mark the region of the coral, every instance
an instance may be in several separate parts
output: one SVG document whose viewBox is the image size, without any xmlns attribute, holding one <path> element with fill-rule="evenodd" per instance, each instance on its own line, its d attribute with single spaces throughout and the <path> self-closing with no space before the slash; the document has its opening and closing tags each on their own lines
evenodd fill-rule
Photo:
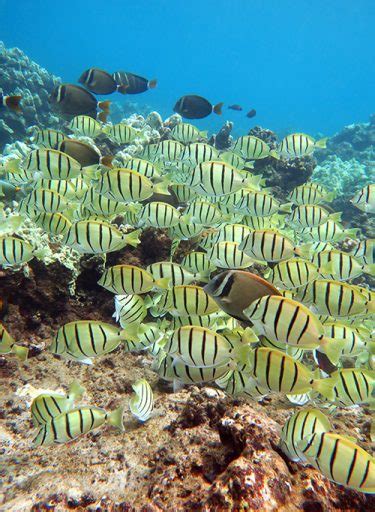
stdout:
<svg viewBox="0 0 375 512">
<path fill-rule="evenodd" d="M 277 136 L 272 130 L 263 128 L 260 126 L 255 126 L 249 131 L 248 135 L 251 135 L 257 137 L 267 143 L 271 148 L 271 149 L 275 149 L 277 146 L 278 141 Z"/>
<path fill-rule="evenodd" d="M 51 128 L 58 127 L 61 123 L 59 119 L 51 112 L 48 100 L 50 92 L 60 82 L 59 78 L 52 75 L 47 71 L 31 60 L 18 48 L 7 49 L 0 40 L 0 65 L 1 69 L 0 80 L 0 90 L 6 95 L 19 94 L 23 96 L 22 105 L 22 114 L 16 114 L 11 112 L 7 109 L 3 109 L 2 114 L 2 121 L 0 125 L 0 149 L 6 143 L 25 138 L 28 126 L 33 125 L 47 126 Z"/>
<path fill-rule="evenodd" d="M 209 141 L 210 144 L 214 145 L 217 149 L 224 150 L 230 148 L 233 140 L 232 136 L 230 134 L 233 128 L 233 123 L 227 120 L 218 133 L 213 135 Z"/>
</svg>

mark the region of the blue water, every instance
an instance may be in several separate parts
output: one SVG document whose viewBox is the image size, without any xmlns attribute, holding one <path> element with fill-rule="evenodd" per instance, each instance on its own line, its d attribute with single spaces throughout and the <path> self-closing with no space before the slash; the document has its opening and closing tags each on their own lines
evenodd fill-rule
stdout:
<svg viewBox="0 0 375 512">
<path fill-rule="evenodd" d="M 226 118 L 235 122 L 236 131 L 242 132 L 259 123 L 280 133 L 299 130 L 315 135 L 319 133 L 331 134 L 346 124 L 367 120 L 374 108 L 375 73 L 373 64 L 374 50 L 375 2 L 371 0 L 192 0 L 188 2 L 177 0 L 97 1 L 71 1 L 57 2 L 17 0 L 17 10 L 13 1 L 0 1 L 1 37 L 7 46 L 18 46 L 30 57 L 67 82 L 75 82 L 83 70 L 92 66 L 101 67 L 111 72 L 122 68 L 158 80 L 158 88 L 130 99 L 157 110 L 164 116 L 170 115 L 175 102 L 182 94 L 195 93 L 205 96 L 212 102 L 239 103 L 247 110 L 254 108 L 258 111 L 256 119 L 247 119 L 244 114 L 225 109 L 221 118 L 214 115 L 196 125 L 217 129 Z M 117 94 L 110 99 L 129 101 Z"/>
</svg>

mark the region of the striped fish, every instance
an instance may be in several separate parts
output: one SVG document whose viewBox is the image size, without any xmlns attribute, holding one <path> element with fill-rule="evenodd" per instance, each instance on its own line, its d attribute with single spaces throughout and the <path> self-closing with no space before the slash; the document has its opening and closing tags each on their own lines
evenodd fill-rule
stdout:
<svg viewBox="0 0 375 512">
<path fill-rule="evenodd" d="M 268 217 L 276 213 L 281 208 L 280 204 L 274 197 L 267 193 L 253 190 L 250 189 L 246 189 L 246 193 L 235 205 L 240 211 L 252 216 Z"/>
<path fill-rule="evenodd" d="M 191 124 L 187 123 L 179 123 L 172 129 L 171 134 L 172 137 L 179 142 L 185 144 L 189 144 L 197 141 L 201 139 L 207 139 L 207 132 L 199 131 L 196 127 Z"/>
<path fill-rule="evenodd" d="M 174 331 L 174 332 L 165 346 L 164 349 L 169 355 L 186 365 L 199 368 L 219 367 L 229 364 L 230 361 L 238 356 L 242 350 L 244 354 L 248 346 L 233 343 L 228 339 L 206 328 L 195 326 L 184 326 Z"/>
<path fill-rule="evenodd" d="M 375 239 L 366 239 L 360 242 L 356 246 L 351 253 L 352 256 L 364 264 L 373 264 L 375 261 Z"/>
<path fill-rule="evenodd" d="M 84 179 L 80 178 L 76 178 L 69 181 L 69 184 L 73 187 L 76 200 L 80 200 L 84 195 L 84 194 L 88 189 L 89 188 Z"/>
<path fill-rule="evenodd" d="M 198 194 L 192 189 L 190 187 L 183 183 L 172 183 L 170 186 L 170 190 L 173 192 L 177 199 L 179 203 L 186 203 L 192 200 L 197 197 Z"/>
<path fill-rule="evenodd" d="M 274 349 L 261 347 L 263 348 L 257 348 L 251 353 L 250 360 L 252 367 L 252 375 L 260 386 L 276 393 L 299 394 L 305 393 L 314 390 L 326 396 L 330 393 L 334 382 L 332 379 L 318 379 L 314 380 L 312 371 L 300 362 L 296 362 L 292 357 L 280 351 Z"/>
<path fill-rule="evenodd" d="M 29 208 L 33 208 L 40 212 L 55 213 L 61 213 L 65 211 L 68 207 L 67 198 L 58 193 L 51 190 L 45 189 L 35 189 L 28 194 L 24 199 L 25 202 L 24 205 Z"/>
<path fill-rule="evenodd" d="M 344 340 L 344 344 L 342 354 L 348 356 L 357 356 L 366 350 L 366 343 L 371 335 L 370 332 L 363 328 L 364 327 L 358 329 L 354 327 L 335 321 L 328 321 L 323 324 L 325 336 L 331 338 Z"/>
<path fill-rule="evenodd" d="M 168 203 L 157 201 L 153 201 L 143 206 L 140 212 L 138 217 L 140 225 L 149 226 L 157 228 L 170 228 L 176 226 L 179 222 L 181 217 L 179 211 L 174 207 Z"/>
<path fill-rule="evenodd" d="M 375 183 L 367 185 L 357 192 L 351 201 L 352 204 L 363 212 L 368 213 L 375 214 Z"/>
<path fill-rule="evenodd" d="M 207 255 L 210 260 L 213 264 L 219 268 L 232 269 L 242 269 L 247 268 L 252 265 L 254 261 L 242 251 L 239 248 L 239 242 L 222 241 L 217 243 L 208 251 Z"/>
<path fill-rule="evenodd" d="M 123 431 L 122 414 L 123 416 L 123 407 L 119 408 L 109 414 L 103 409 L 96 407 L 85 406 L 70 410 L 52 418 L 51 422 L 47 423 L 42 426 L 33 442 L 33 446 L 49 446 L 55 443 L 64 443 L 69 442 L 97 428 L 105 423 L 107 423 Z"/>
<path fill-rule="evenodd" d="M 202 275 L 208 275 L 215 270 L 216 270 L 216 266 L 210 260 L 205 252 L 200 252 L 194 251 L 189 253 L 183 258 L 181 262 L 181 266 L 194 274 L 198 273 Z"/>
<path fill-rule="evenodd" d="M 234 152 L 232 151 L 225 151 L 220 153 L 219 157 L 220 161 L 223 161 L 233 166 L 238 170 L 242 170 L 245 166 L 245 159 L 240 156 Z M 249 161 L 246 165 L 247 168 L 252 167 Z"/>
<path fill-rule="evenodd" d="M 33 137 L 33 143 L 41 148 L 54 149 L 57 147 L 62 140 L 66 139 L 66 135 L 60 131 L 49 129 L 37 129 Z"/>
<path fill-rule="evenodd" d="M 154 185 L 149 179 L 137 172 L 129 169 L 121 168 L 116 168 L 103 173 L 98 181 L 97 192 L 112 200 L 128 203 L 128 202 L 143 201 L 151 197 L 154 192 Z"/>
<path fill-rule="evenodd" d="M 185 163 L 191 167 L 195 166 L 194 167 L 203 162 L 214 160 L 218 158 L 219 153 L 213 146 L 203 143 L 195 143 L 189 145 L 185 147 L 181 156 L 181 162 Z"/>
<path fill-rule="evenodd" d="M 93 187 L 87 189 L 82 198 L 82 205 L 91 213 L 108 217 L 126 212 L 128 206 L 121 202 L 115 201 L 108 198 L 102 195 L 97 193 Z"/>
<path fill-rule="evenodd" d="M 0 321 L 0 355 L 5 355 L 13 352 L 20 361 L 26 361 L 28 354 L 28 348 L 18 345 L 13 338 L 8 332 Z"/>
<path fill-rule="evenodd" d="M 47 189 L 56 192 L 65 197 L 69 199 L 75 199 L 75 189 L 73 185 L 70 180 L 61 180 L 45 178 L 39 178 L 33 182 L 31 186 L 32 186 L 34 190 L 39 189 Z"/>
<path fill-rule="evenodd" d="M 335 380 L 335 382 L 329 400 L 341 406 L 349 406 L 363 404 L 375 405 L 374 393 L 375 387 L 375 371 L 361 368 L 343 368 L 331 374 L 331 378 Z"/>
<path fill-rule="evenodd" d="M 322 186 L 316 183 L 310 182 L 296 187 L 295 187 L 288 197 L 288 200 L 297 205 L 317 205 L 323 202 L 330 202 L 334 197 L 334 193 L 330 193 Z"/>
<path fill-rule="evenodd" d="M 311 303 L 313 304 L 317 313 L 323 315 L 327 314 L 336 318 L 341 317 L 346 317 L 368 312 L 372 313 L 375 312 L 375 299 L 370 300 L 353 286 L 343 282 L 323 279 L 319 279 L 311 283 L 309 283 L 299 297 L 302 302 Z"/>
<path fill-rule="evenodd" d="M 285 261 L 281 261 L 273 268 L 269 277 L 270 281 L 277 287 L 283 289 L 291 289 L 303 286 L 316 279 L 319 275 L 317 266 L 306 260 L 299 258 L 292 258 Z"/>
<path fill-rule="evenodd" d="M 131 126 L 124 123 L 119 123 L 114 125 L 106 127 L 102 130 L 106 133 L 115 141 L 120 144 L 129 144 L 133 142 L 136 138 L 140 136 L 140 132 Z"/>
<path fill-rule="evenodd" d="M 258 400 L 268 394 L 268 390 L 261 388 L 250 374 L 248 365 L 244 364 L 245 365 L 240 365 L 234 370 L 228 369 L 227 373 L 220 378 L 216 379 L 215 383 L 229 395 L 235 397 L 241 397 L 250 398 L 253 400 Z"/>
<path fill-rule="evenodd" d="M 200 275 L 196 273 L 192 273 L 185 269 L 180 265 L 173 262 L 166 261 L 154 263 L 146 267 L 146 269 L 153 277 L 156 280 L 163 278 L 168 278 L 171 286 L 189 284 L 194 281 L 200 281 L 202 280 Z"/>
<path fill-rule="evenodd" d="M 219 308 L 210 296 L 206 293 L 202 287 L 193 285 L 178 285 L 167 291 L 161 298 L 158 304 L 158 309 L 163 312 L 168 313 L 174 316 L 185 316 L 196 315 L 201 316 L 208 315 L 217 311 Z"/>
<path fill-rule="evenodd" d="M 34 425 L 36 427 L 50 423 L 53 418 L 69 410 L 73 407 L 74 401 L 79 400 L 82 396 L 85 390 L 77 381 L 73 381 L 69 388 L 68 395 L 59 394 L 55 393 L 41 394 L 33 399 L 30 409 Z"/>
<path fill-rule="evenodd" d="M 98 283 L 106 289 L 118 295 L 131 294 L 131 295 L 148 293 L 150 291 L 155 287 L 167 288 L 169 283 L 169 279 L 164 279 L 156 281 L 150 273 L 139 267 L 131 265 L 118 265 L 107 268 L 103 273 Z"/>
<path fill-rule="evenodd" d="M 288 219 L 289 222 L 293 223 L 296 227 L 301 228 L 311 228 L 316 227 L 325 223 L 329 218 L 334 221 L 340 221 L 341 217 L 341 213 L 330 214 L 329 212 L 319 205 L 315 205 L 303 204 L 295 207 Z"/>
<path fill-rule="evenodd" d="M 176 360 L 171 356 L 164 353 L 157 371 L 159 376 L 164 380 L 185 384 L 198 384 L 211 382 L 225 375 L 228 371 L 228 364 L 220 367 L 195 367 L 187 365 L 180 361 Z"/>
<path fill-rule="evenodd" d="M 127 333 L 121 330 L 116 326 L 99 321 L 89 320 L 81 320 L 67 323 L 60 327 L 49 349 L 53 353 L 60 355 L 66 355 L 75 360 L 87 364 L 92 364 L 91 358 L 109 353 L 116 349 L 123 340 L 127 338 Z"/>
<path fill-rule="evenodd" d="M 140 379 L 132 385 L 135 395 L 130 399 L 129 403 L 130 411 L 139 421 L 143 422 L 147 421 L 150 417 L 152 413 L 154 405 L 154 401 L 152 389 L 149 383 L 144 379 Z"/>
<path fill-rule="evenodd" d="M 327 138 L 319 139 L 321 140 L 315 141 L 311 136 L 301 133 L 294 133 L 285 137 L 281 142 L 278 151 L 281 156 L 288 158 L 293 158 L 306 156 L 312 154 L 316 148 L 326 148 L 326 144 Z"/>
<path fill-rule="evenodd" d="M 72 131 L 77 132 L 81 135 L 93 138 L 97 137 L 103 130 L 103 125 L 96 120 L 88 116 L 82 115 L 74 117 L 68 126 Z"/>
<path fill-rule="evenodd" d="M 143 159 L 153 162 L 155 161 L 157 155 L 158 145 L 157 143 L 153 144 L 148 144 L 144 146 L 142 150 L 139 154 L 138 156 Z"/>
<path fill-rule="evenodd" d="M 147 315 L 147 308 L 149 304 L 142 297 L 138 295 L 115 295 L 115 312 L 112 317 L 115 317 L 116 322 L 120 322 L 121 327 L 125 328 L 126 325 L 135 323 L 136 324 L 140 324 L 144 319 Z"/>
<path fill-rule="evenodd" d="M 33 220 L 37 226 L 41 227 L 44 231 L 53 236 L 64 235 L 68 232 L 72 225 L 71 221 L 61 213 L 50 213 L 42 212 L 37 215 Z"/>
<path fill-rule="evenodd" d="M 282 227 L 284 223 L 281 215 L 276 214 L 269 216 L 261 216 L 263 217 L 247 215 L 243 217 L 242 221 L 243 225 L 245 225 L 250 229 L 255 230 L 274 229 L 278 227 Z"/>
<path fill-rule="evenodd" d="M 354 257 L 347 253 L 338 250 L 322 251 L 313 257 L 313 263 L 319 267 L 318 271 L 324 278 L 344 281 L 353 279 L 359 276 L 363 273 L 367 273 L 371 275 L 375 275 L 375 265 L 363 265 L 357 261 Z"/>
<path fill-rule="evenodd" d="M 138 236 L 140 231 L 134 231 L 128 234 L 125 234 L 113 225 L 102 221 L 86 220 L 82 220 L 72 224 L 65 236 L 63 242 L 65 244 L 81 253 L 94 254 L 102 254 L 122 249 L 126 244 L 135 247 L 140 243 Z"/>
<path fill-rule="evenodd" d="M 198 243 L 199 247 L 207 251 L 212 248 L 216 241 L 219 230 L 214 228 L 211 228 L 207 229 L 202 229 L 202 233 L 200 235 L 198 239 Z"/>
<path fill-rule="evenodd" d="M 284 342 L 276 341 L 272 341 L 266 337 L 262 336 L 260 340 L 260 345 L 264 347 L 273 348 L 286 353 L 290 356 L 297 361 L 302 361 L 306 352 L 305 350 L 289 345 Z"/>
<path fill-rule="evenodd" d="M 296 249 L 293 242 L 288 238 L 274 230 L 254 230 L 253 232 L 246 236 L 238 248 L 250 257 L 257 260 L 271 262 L 276 262 L 289 259 L 294 256 Z"/>
<path fill-rule="evenodd" d="M 262 140 L 254 136 L 241 136 L 235 143 L 233 149 L 234 152 L 240 154 L 244 158 L 248 160 L 256 160 L 265 158 L 271 156 L 277 159 L 279 158 L 276 151 L 272 150 L 269 145 Z"/>
<path fill-rule="evenodd" d="M 81 164 L 78 161 L 62 152 L 52 149 L 38 149 L 30 152 L 25 162 L 24 167 L 27 172 L 37 171 L 45 178 L 65 180 L 75 178 L 81 174 L 82 170 Z"/>
<path fill-rule="evenodd" d="M 171 318 L 170 325 L 171 330 L 175 330 L 180 327 L 189 325 L 196 326 L 204 327 L 209 329 L 216 330 L 216 325 L 220 318 L 218 315 L 218 312 L 212 314 L 203 316 L 194 315 L 186 316 L 175 316 Z"/>
<path fill-rule="evenodd" d="M 328 479 L 347 488 L 351 488 L 364 493 L 375 493 L 375 459 L 367 452 L 350 440 L 340 435 L 330 432 L 323 432 L 304 437 L 298 444 L 298 449 L 303 455 L 307 462 L 313 466 L 323 474 Z"/>
<path fill-rule="evenodd" d="M 308 436 L 317 433 L 329 432 L 332 428 L 329 420 L 319 409 L 310 408 L 295 413 L 288 419 L 282 429 L 280 439 L 280 448 L 291 461 L 304 461 L 305 459 L 298 447 L 298 443 Z"/>
<path fill-rule="evenodd" d="M 194 223 L 190 223 L 186 221 L 186 218 L 180 216 L 177 224 L 175 224 L 172 228 L 168 229 L 168 234 L 171 239 L 182 240 L 186 240 L 197 237 L 202 232 L 204 228 L 202 225 Z"/>
<path fill-rule="evenodd" d="M 156 154 L 156 158 L 163 161 L 170 162 L 175 162 L 179 160 L 184 150 L 184 146 L 180 143 L 176 141 L 172 140 L 164 140 L 158 143 Z"/>
<path fill-rule="evenodd" d="M 156 178 L 160 177 L 161 171 L 160 166 L 157 166 L 153 163 L 149 161 L 143 159 L 137 158 L 132 158 L 127 160 L 125 164 L 127 169 L 133 170 L 144 176 L 148 178 Z"/>
<path fill-rule="evenodd" d="M 0 264 L 3 268 L 8 267 L 22 265 L 26 263 L 31 260 L 34 256 L 33 252 L 34 248 L 31 244 L 22 239 L 11 236 L 0 236 Z"/>
<path fill-rule="evenodd" d="M 195 222 L 204 226 L 211 226 L 217 223 L 222 220 L 222 215 L 219 209 L 213 204 L 207 201 L 200 200 L 196 200 L 190 204 L 183 214 L 189 217 L 191 222 Z"/>
</svg>

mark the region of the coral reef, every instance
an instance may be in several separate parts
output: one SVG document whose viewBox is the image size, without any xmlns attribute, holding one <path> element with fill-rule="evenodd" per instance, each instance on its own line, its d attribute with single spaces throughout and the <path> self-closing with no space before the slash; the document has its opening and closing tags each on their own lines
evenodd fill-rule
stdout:
<svg viewBox="0 0 375 512">
<path fill-rule="evenodd" d="M 48 100 L 49 95 L 52 89 L 60 82 L 59 78 L 52 75 L 46 70 L 33 61 L 23 53 L 20 49 L 16 48 L 7 49 L 0 40 L 0 65 L 1 69 L 0 80 L 0 91 L 7 95 L 18 94 L 22 95 L 22 115 L 16 114 L 4 109 L 0 123 L 0 149 L 6 143 L 22 139 L 26 136 L 28 127 L 32 125 L 47 126 L 51 128 L 57 128 L 61 123 L 59 118 L 51 112 Z"/>
<path fill-rule="evenodd" d="M 225 123 L 216 135 L 215 134 L 210 138 L 209 143 L 215 147 L 220 150 L 224 150 L 229 149 L 233 141 L 233 137 L 230 135 L 233 128 L 233 123 L 227 120 Z"/>
</svg>

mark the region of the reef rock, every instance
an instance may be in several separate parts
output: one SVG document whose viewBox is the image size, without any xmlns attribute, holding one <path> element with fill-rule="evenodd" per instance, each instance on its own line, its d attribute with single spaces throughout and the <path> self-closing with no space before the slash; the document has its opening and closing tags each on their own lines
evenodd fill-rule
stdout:
<svg viewBox="0 0 375 512">
<path fill-rule="evenodd" d="M 22 96 L 22 114 L 13 113 L 7 109 L 2 111 L 2 119 L 0 125 L 0 149 L 7 143 L 24 138 L 27 134 L 27 128 L 33 125 L 54 128 L 58 128 L 61 120 L 51 111 L 48 99 L 52 90 L 61 80 L 53 75 L 26 56 L 19 48 L 6 49 L 4 43 L 0 41 L 0 90 L 5 95 L 18 94 Z"/>
</svg>

